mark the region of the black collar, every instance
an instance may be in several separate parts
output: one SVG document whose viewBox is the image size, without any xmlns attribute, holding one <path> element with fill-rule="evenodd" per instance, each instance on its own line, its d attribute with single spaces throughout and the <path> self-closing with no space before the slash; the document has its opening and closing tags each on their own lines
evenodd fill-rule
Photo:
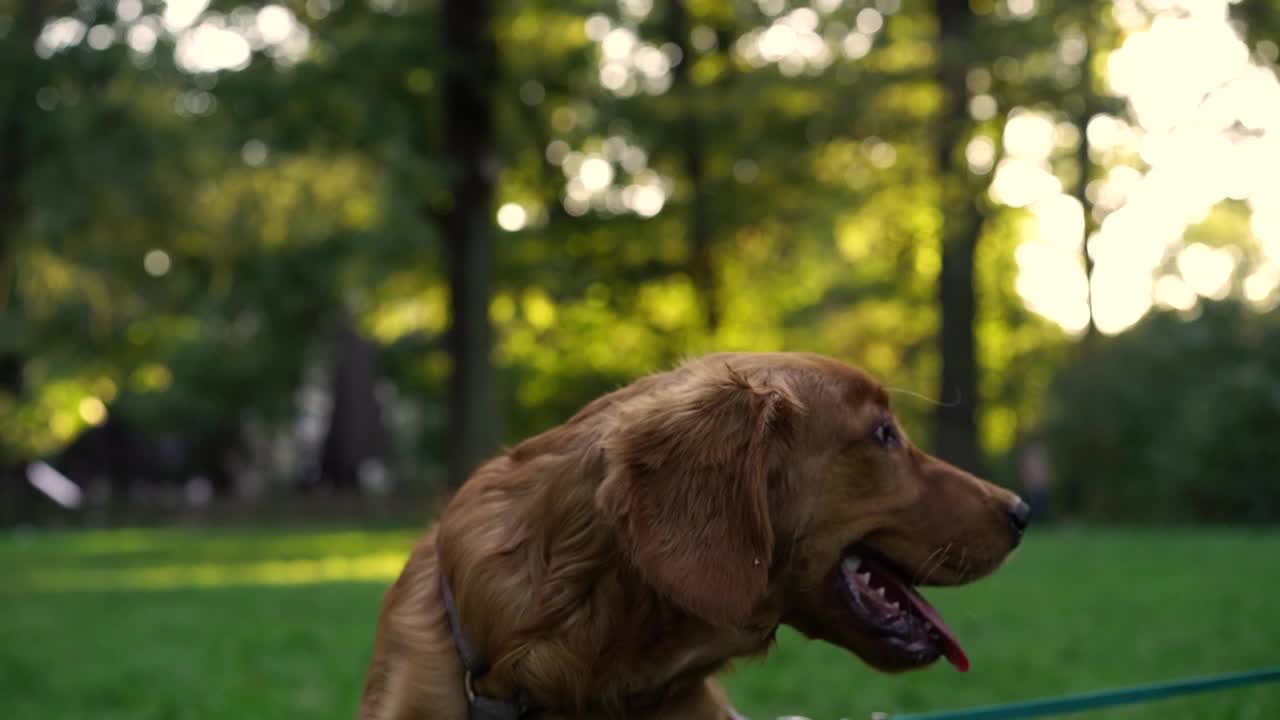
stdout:
<svg viewBox="0 0 1280 720">
<path fill-rule="evenodd" d="M 462 627 L 456 603 L 446 573 L 440 572 L 440 588 L 447 614 L 449 626 L 457 652 L 464 669 L 464 691 L 468 705 L 468 720 L 531 720 L 537 717 L 541 711 L 530 699 L 524 690 L 518 691 L 514 702 L 476 694 L 473 683 L 489 671 L 488 663 L 469 643 Z"/>
</svg>

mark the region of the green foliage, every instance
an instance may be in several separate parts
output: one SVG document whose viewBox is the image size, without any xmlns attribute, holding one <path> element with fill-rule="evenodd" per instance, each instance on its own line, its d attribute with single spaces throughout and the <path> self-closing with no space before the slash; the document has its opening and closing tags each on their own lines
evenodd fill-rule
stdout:
<svg viewBox="0 0 1280 720">
<path fill-rule="evenodd" d="M 1280 460 L 1280 356 L 1280 315 L 1259 314 L 1235 302 L 1205 304 L 1191 321 L 1171 312 L 1154 313 L 1124 335 L 1098 342 L 1057 378 L 1048 403 L 1050 418 L 1046 428 L 1056 461 L 1059 483 L 1067 509 L 1092 518 L 1214 522 L 1273 522 L 1280 518 L 1280 486 L 1273 479 Z"/>
<path fill-rule="evenodd" d="M 13 720 L 104 718 L 352 718 L 367 665 L 380 598 L 413 541 L 413 532 L 115 531 L 6 536 L 0 543 L 0 563 L 8 572 L 0 594 L 0 713 Z M 753 719 L 795 714 L 821 720 L 868 717 L 871 712 L 941 710 L 1100 689 L 1267 665 L 1280 641 L 1274 563 L 1280 540 L 1274 532 L 1178 531 L 1119 532 L 1098 530 L 1032 534 L 1003 570 L 971 587 L 926 590 L 965 644 L 974 668 L 963 675 L 944 665 L 900 676 L 877 675 L 841 650 L 782 631 L 777 648 L 763 661 L 742 661 L 726 678 L 735 704 Z M 1088 716 L 1104 720 L 1263 720 L 1280 714 L 1280 689 L 1273 685 L 1128 707 Z"/>
<path fill-rule="evenodd" d="M 497 235 L 491 302 L 504 440 L 513 442 L 559 422 L 597 395 L 698 352 L 721 350 L 817 350 L 863 366 L 896 388 L 951 402 L 954 391 L 939 388 L 939 298 L 944 181 L 985 214 L 975 262 L 980 421 L 984 450 L 997 461 L 1043 419 L 1042 396 L 1074 340 L 1026 308 L 1015 289 L 1015 250 L 1028 235 L 1024 212 L 994 206 L 985 193 L 993 170 L 958 164 L 963 183 L 937 177 L 941 152 L 960 158 L 971 136 L 989 139 L 996 163 L 1005 116 L 1015 107 L 1033 108 L 1068 123 L 1079 123 L 1081 67 L 1060 59 L 1064 39 L 1092 20 L 1097 75 L 1119 33 L 1105 4 L 1042 0 L 1020 16 L 1002 2 L 970 2 L 975 38 L 958 50 L 968 92 L 992 101 L 951 148 L 937 148 L 943 93 L 938 83 L 937 18 L 927 2 L 751 3 L 704 0 L 611 3 L 522 0 L 495 7 L 492 26 L 501 72 L 481 79 L 494 102 L 497 138 L 487 170 L 495 180 L 494 209 L 516 203 L 525 221 Z M 54 454 L 102 417 L 98 405 L 145 433 L 235 431 L 248 424 L 279 434 L 297 420 L 299 387 L 333 367 L 337 318 L 347 315 L 380 347 L 380 372 L 420 413 L 395 442 L 422 472 L 406 482 L 431 486 L 450 451 L 444 420 L 451 365 L 444 340 L 452 312 L 438 228 L 451 205 L 442 80 L 457 60 L 444 54 L 438 0 L 287 2 L 310 46 L 296 57 L 263 44 L 235 69 L 195 72 L 174 58 L 183 33 L 160 30 L 150 51 L 130 48 L 129 30 L 160 27 L 161 5 L 146 0 L 137 20 L 117 17 L 115 3 L 43 3 L 0 0 L 0 64 L 23 70 L 0 74 L 0 134 L 19 127 L 24 167 L 0 224 L 0 360 L 21 359 L 22 391 L 0 387 L 0 454 L 15 461 Z M 795 11 L 824 50 L 799 63 L 761 55 L 759 39 L 777 20 Z M 1189 238 L 1244 249 L 1240 273 L 1257 264 L 1242 203 L 1218 208 Z M 116 33 L 106 46 L 83 39 L 37 53 L 41 24 L 62 18 Z M 915 441 L 929 448 L 933 406 L 901 393 L 895 400 Z M 218 0 L 191 22 L 251 23 L 260 7 Z M 586 198 L 575 169 L 587 158 L 608 162 L 612 182 Z M 626 58 L 627 83 L 616 83 L 605 31 L 646 52 Z M 1050 165 L 1068 183 L 1078 171 L 1073 143 L 1060 140 Z M 626 193 L 660 188 L 661 204 L 640 212 Z M 1244 16 L 1266 28 L 1273 12 L 1242 2 Z"/>
</svg>

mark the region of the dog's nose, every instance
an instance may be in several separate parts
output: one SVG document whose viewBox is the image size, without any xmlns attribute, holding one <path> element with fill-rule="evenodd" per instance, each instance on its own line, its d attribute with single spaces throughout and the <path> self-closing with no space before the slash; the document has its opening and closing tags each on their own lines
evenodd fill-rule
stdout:
<svg viewBox="0 0 1280 720">
<path fill-rule="evenodd" d="M 1019 542 L 1029 523 L 1031 512 L 1030 506 L 1024 501 L 1020 499 L 1007 511 L 1007 519 L 1015 539 L 1015 543 Z"/>
</svg>

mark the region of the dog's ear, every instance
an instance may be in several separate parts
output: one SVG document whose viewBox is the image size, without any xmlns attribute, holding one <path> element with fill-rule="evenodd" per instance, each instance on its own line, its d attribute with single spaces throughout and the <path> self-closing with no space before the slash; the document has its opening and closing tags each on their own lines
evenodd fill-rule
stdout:
<svg viewBox="0 0 1280 720">
<path fill-rule="evenodd" d="M 628 403 L 619 425 L 606 440 L 607 474 L 597 493 L 597 504 L 617 529 L 622 548 L 647 582 L 684 609 L 715 625 L 730 626 L 743 623 L 766 591 L 773 547 L 769 501 L 771 476 L 780 476 L 800 405 L 791 393 L 766 381 L 754 383 L 726 366 L 707 369 L 687 369 L 684 376 Z"/>
</svg>

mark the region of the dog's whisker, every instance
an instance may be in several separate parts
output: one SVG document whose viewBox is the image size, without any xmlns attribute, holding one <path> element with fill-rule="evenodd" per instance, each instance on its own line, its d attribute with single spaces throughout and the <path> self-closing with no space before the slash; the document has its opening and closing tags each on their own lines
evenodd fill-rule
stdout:
<svg viewBox="0 0 1280 720">
<path fill-rule="evenodd" d="M 945 560 L 947 552 L 950 550 L 951 542 L 944 546 L 940 546 L 933 551 L 927 558 L 921 569 L 919 576 L 914 584 L 922 584 L 926 582 L 932 574 Z"/>
<path fill-rule="evenodd" d="M 948 402 L 936 399 L 908 389 L 891 387 L 886 387 L 887 392 L 905 395 L 918 399 L 939 407 L 957 407 L 960 403 L 959 397 L 955 400 Z"/>
<path fill-rule="evenodd" d="M 950 553 L 954 545 L 952 542 L 948 542 L 930 570 L 929 574 L 926 578 L 926 581 L 946 563 L 950 555 Z"/>
<path fill-rule="evenodd" d="M 914 575 L 912 579 L 912 584 L 917 585 L 921 583 L 924 575 L 933 559 L 942 549 L 942 547 L 938 546 L 929 554 Z"/>
<path fill-rule="evenodd" d="M 931 563 L 926 566 L 924 574 L 921 580 L 922 583 L 927 583 L 929 579 L 936 570 L 945 560 L 946 553 L 949 551 L 950 543 L 946 546 L 940 547 L 938 552 Z"/>
<path fill-rule="evenodd" d="M 937 560 L 929 570 L 922 582 L 927 582 L 934 572 L 941 568 L 945 563 L 950 551 L 955 543 L 949 541 L 943 549 Z"/>
</svg>

